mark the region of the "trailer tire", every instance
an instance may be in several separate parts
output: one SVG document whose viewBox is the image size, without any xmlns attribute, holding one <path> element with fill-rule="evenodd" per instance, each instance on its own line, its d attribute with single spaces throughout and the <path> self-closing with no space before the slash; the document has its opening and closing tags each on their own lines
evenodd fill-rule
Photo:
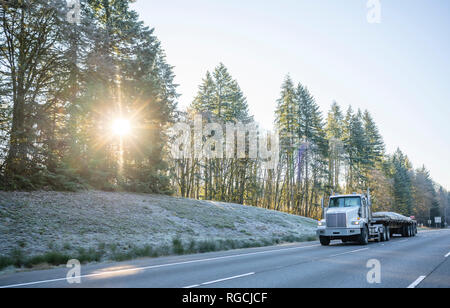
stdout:
<svg viewBox="0 0 450 308">
<path fill-rule="evenodd" d="M 409 233 L 408 226 L 404 225 L 402 228 L 402 236 L 405 237 L 409 237 Z"/>
<path fill-rule="evenodd" d="M 391 234 L 389 226 L 384 227 L 386 228 L 386 241 L 390 241 L 391 235 Z"/>
<path fill-rule="evenodd" d="M 329 245 L 331 241 L 329 237 L 320 236 L 320 242 L 322 246 L 329 246 Z"/>
<path fill-rule="evenodd" d="M 359 235 L 358 242 L 361 245 L 367 245 L 369 240 L 369 231 L 367 227 L 365 227 L 361 229 L 361 234 Z"/>
<path fill-rule="evenodd" d="M 383 233 L 381 235 L 381 242 L 383 242 L 387 241 L 387 230 L 385 226 L 383 226 Z"/>
</svg>

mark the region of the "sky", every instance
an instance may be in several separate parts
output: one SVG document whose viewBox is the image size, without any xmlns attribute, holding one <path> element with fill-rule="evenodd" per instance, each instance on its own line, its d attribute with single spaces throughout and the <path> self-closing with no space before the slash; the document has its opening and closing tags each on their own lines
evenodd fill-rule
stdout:
<svg viewBox="0 0 450 308">
<path fill-rule="evenodd" d="M 273 128 L 274 113 L 282 82 L 288 73 L 294 81 L 307 86 L 316 99 L 325 118 L 333 101 L 337 101 L 345 111 L 350 104 L 355 109 L 369 110 L 376 121 L 386 144 L 387 153 L 392 153 L 398 148 L 406 153 L 416 168 L 426 165 L 434 180 L 450 191 L 450 184 L 450 0 L 379 0 L 381 10 L 380 23 L 369 23 L 367 17 L 370 11 L 367 6 L 368 0 L 280 0 L 274 1 L 252 0 L 139 0 L 132 5 L 146 25 L 154 29 L 167 55 L 167 62 L 173 66 L 180 95 L 179 105 L 182 109 L 191 103 L 207 71 L 212 71 L 220 62 L 224 63 L 247 97 L 250 111 L 263 129 Z"/>
</svg>

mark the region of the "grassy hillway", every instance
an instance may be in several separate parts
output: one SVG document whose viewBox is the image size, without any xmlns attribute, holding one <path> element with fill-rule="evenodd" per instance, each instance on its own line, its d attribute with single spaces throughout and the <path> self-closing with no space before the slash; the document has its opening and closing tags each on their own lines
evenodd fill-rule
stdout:
<svg viewBox="0 0 450 308">
<path fill-rule="evenodd" d="M 155 257 L 164 255 L 194 253 L 241 248 L 264 246 L 287 242 L 315 240 L 316 221 L 306 218 L 254 207 L 210 201 L 201 201 L 156 195 L 91 191 L 74 193 L 48 192 L 0 192 L 0 269 L 17 267 L 28 268 L 41 266 L 65 264 L 69 259 L 75 258 L 83 262 L 115 260 L 119 261 L 142 257 Z"/>
</svg>

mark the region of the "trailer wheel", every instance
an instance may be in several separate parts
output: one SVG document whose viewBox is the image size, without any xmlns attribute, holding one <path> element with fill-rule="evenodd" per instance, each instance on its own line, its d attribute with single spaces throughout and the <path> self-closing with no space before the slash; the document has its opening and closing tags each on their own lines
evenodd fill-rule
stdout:
<svg viewBox="0 0 450 308">
<path fill-rule="evenodd" d="M 386 228 L 386 241 L 390 241 L 391 234 L 389 226 L 384 227 Z"/>
<path fill-rule="evenodd" d="M 369 231 L 367 227 L 365 227 L 361 229 L 361 234 L 359 235 L 358 242 L 361 245 L 367 245 L 369 240 Z"/>
<path fill-rule="evenodd" d="M 402 229 L 402 236 L 405 237 L 409 237 L 409 229 L 408 231 L 409 227 L 406 225 L 404 225 Z"/>
<path fill-rule="evenodd" d="M 386 230 L 387 231 L 385 226 L 383 226 L 383 231 L 381 235 L 380 234 L 381 240 L 381 242 L 385 242 L 387 239 L 387 234 Z"/>
<path fill-rule="evenodd" d="M 329 237 L 320 236 L 320 242 L 322 246 L 329 246 L 329 245 L 331 241 Z"/>
</svg>

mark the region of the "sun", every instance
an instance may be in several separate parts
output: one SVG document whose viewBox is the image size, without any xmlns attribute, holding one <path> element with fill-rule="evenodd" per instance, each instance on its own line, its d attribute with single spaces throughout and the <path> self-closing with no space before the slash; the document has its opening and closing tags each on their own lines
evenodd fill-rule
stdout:
<svg viewBox="0 0 450 308">
<path fill-rule="evenodd" d="M 114 120 L 111 126 L 112 131 L 114 135 L 121 136 L 121 137 L 129 135 L 131 132 L 131 124 L 129 120 L 125 119 L 118 119 Z"/>
</svg>

